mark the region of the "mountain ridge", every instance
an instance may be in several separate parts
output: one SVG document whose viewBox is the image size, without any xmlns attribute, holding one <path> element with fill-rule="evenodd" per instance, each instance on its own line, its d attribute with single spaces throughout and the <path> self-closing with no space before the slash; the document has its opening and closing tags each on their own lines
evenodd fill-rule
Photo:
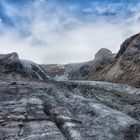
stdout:
<svg viewBox="0 0 140 140">
<path fill-rule="evenodd" d="M 49 78 L 49 77 L 44 71 L 42 67 L 37 64 L 31 61 L 23 60 L 19 59 L 19 57 L 17 53 L 15 52 L 7 54 L 0 54 L 0 78 L 15 79 L 26 79 L 30 80 L 28 79 L 44 80 L 48 80 Z"/>
<path fill-rule="evenodd" d="M 140 89 L 127 84 L 127 78 L 135 78 L 132 76 L 137 76 L 139 78 L 135 70 L 139 70 L 140 59 L 138 50 L 139 40 L 137 37 L 134 42 L 132 39 L 128 46 L 125 42 L 121 47 L 124 51 L 123 47 L 127 46 L 123 53 L 116 58 L 117 54 L 113 54 L 108 50 L 104 48 L 99 50 L 94 60 L 82 63 L 63 65 L 39 65 L 33 62 L 19 59 L 17 52 L 4 55 L 0 55 L 0 134 L 0 140 L 51 140 L 94 140 L 92 139 L 101 140 L 140 140 Z M 134 69 L 134 65 L 136 67 L 133 73 L 124 73 L 131 68 Z M 111 82 L 120 82 L 121 80 L 126 84 L 117 84 Z M 117 72 L 122 79 L 117 79 L 119 77 L 114 77 Z M 99 81 L 88 81 L 90 80 L 101 80 Z M 110 79 L 111 83 L 102 81 L 109 81 Z M 74 80 L 68 80 L 70 79 L 76 79 Z"/>
<path fill-rule="evenodd" d="M 137 34 L 125 40 L 122 44 L 118 52 L 119 53 L 114 54 L 109 50 L 105 48 L 101 48 L 96 54 L 94 59 L 90 61 L 82 63 L 78 63 L 72 64 L 74 63 L 63 65 L 39 65 L 33 62 L 25 60 L 20 60 L 18 54 L 14 52 L 15 53 L 5 54 L 6 55 L 1 54 L 0 57 L 0 65 L 1 67 L 0 71 L 1 73 L 0 77 L 5 77 L 3 76 L 11 77 L 20 78 L 40 80 L 47 80 L 51 79 L 58 80 L 87 80 L 102 81 L 118 83 L 125 83 L 140 87 L 140 76 L 139 72 L 140 56 L 140 33 Z"/>
<path fill-rule="evenodd" d="M 89 80 L 102 81 L 118 83 L 125 83 L 140 87 L 140 76 L 139 72 L 140 66 L 140 33 L 137 34 L 125 40 L 122 44 L 118 52 L 113 54 L 112 55 L 111 51 L 105 48 L 101 48 L 95 55 L 95 59 L 88 62 L 83 63 L 71 64 L 67 64 L 63 70 L 63 72 L 64 73 L 53 75 L 54 78 L 56 76 L 58 80 L 64 78 L 66 81 L 66 79 L 73 80 Z M 59 71 L 59 67 L 57 67 L 58 72 Z"/>
</svg>

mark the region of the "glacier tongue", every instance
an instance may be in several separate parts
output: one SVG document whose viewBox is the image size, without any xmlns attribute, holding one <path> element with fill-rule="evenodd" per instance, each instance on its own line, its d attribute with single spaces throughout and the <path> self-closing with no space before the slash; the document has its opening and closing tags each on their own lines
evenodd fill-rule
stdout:
<svg viewBox="0 0 140 140">
<path fill-rule="evenodd" d="M 136 89 L 133 87 L 127 85 L 123 85 L 108 83 L 98 82 L 70 81 L 65 81 L 37 82 L 30 81 L 26 82 L 22 81 L 16 81 L 17 84 L 12 84 L 6 81 L 5 82 L 1 81 L 0 84 L 0 139 L 13 140 L 11 139 L 26 140 L 68 140 L 112 140 L 140 140 L 140 117 L 139 113 L 140 109 L 139 94 L 137 94 L 140 89 Z M 135 89 L 136 94 L 132 92 Z"/>
</svg>

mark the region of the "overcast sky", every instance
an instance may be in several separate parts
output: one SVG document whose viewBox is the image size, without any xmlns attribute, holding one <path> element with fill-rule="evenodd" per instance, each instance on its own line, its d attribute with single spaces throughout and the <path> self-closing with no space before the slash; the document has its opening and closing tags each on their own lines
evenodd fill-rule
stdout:
<svg viewBox="0 0 140 140">
<path fill-rule="evenodd" d="M 101 48 L 109 48 L 112 52 L 116 52 L 120 49 L 120 44 L 128 37 L 137 33 L 140 32 L 140 0 L 0 0 L 0 53 L 4 53 L 17 52 L 21 59 L 27 59 L 33 61 L 37 63 L 60 63 L 62 64 L 67 63 L 87 61 L 93 59 L 96 52 Z"/>
</svg>

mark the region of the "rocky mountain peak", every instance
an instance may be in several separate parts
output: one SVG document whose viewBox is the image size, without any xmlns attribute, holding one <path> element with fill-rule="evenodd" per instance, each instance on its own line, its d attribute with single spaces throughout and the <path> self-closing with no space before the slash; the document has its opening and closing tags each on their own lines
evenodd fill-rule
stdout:
<svg viewBox="0 0 140 140">
<path fill-rule="evenodd" d="M 105 48 L 101 48 L 97 53 L 96 52 L 95 59 L 99 59 L 106 58 L 111 55 L 112 55 L 112 52 L 109 50 Z"/>
<path fill-rule="evenodd" d="M 3 60 L 8 61 L 8 60 L 13 62 L 14 61 L 18 61 L 19 59 L 18 54 L 15 52 L 11 52 L 13 53 L 5 54 L 0 54 L 0 60 Z"/>
<path fill-rule="evenodd" d="M 138 53 L 140 53 L 140 33 L 138 34 L 137 34 L 129 38 L 122 43 L 124 44 L 122 44 L 120 49 L 116 57 L 117 58 L 123 55 L 123 54 L 128 55 L 132 55 L 133 54 L 134 55 Z"/>
<path fill-rule="evenodd" d="M 14 61 L 18 61 L 19 59 L 19 57 L 17 53 L 15 52 L 8 54 L 7 57 L 9 60 Z"/>
<path fill-rule="evenodd" d="M 0 59 L 1 71 L 4 73 L 9 73 L 14 71 L 17 72 L 21 72 L 23 68 L 23 67 L 20 61 L 17 53 L 13 52 L 13 53 L 6 54 L 2 54 L 0 55 Z"/>
<path fill-rule="evenodd" d="M 20 78 L 35 79 L 44 80 L 48 79 L 48 77 L 46 73 L 45 74 L 43 68 L 42 68 L 37 64 L 33 62 L 25 60 L 20 60 L 18 54 L 15 52 L 7 54 L 0 54 L 0 76 L 7 77 L 11 77 L 11 78 L 13 77 L 18 79 Z M 5 75 L 6 74 L 8 75 Z"/>
</svg>

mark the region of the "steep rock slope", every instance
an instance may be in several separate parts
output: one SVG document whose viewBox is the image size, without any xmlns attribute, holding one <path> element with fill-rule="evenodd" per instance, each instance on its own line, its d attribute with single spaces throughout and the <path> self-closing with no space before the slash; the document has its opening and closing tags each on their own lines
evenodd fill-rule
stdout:
<svg viewBox="0 0 140 140">
<path fill-rule="evenodd" d="M 140 34 L 137 34 L 129 38 L 122 44 L 120 49 L 116 56 L 116 57 L 113 62 L 113 63 L 106 65 L 102 70 L 98 72 L 100 76 L 94 75 L 97 73 L 92 73 L 89 77 L 88 79 L 93 80 L 93 79 L 97 80 L 101 80 L 113 82 L 127 83 L 132 84 L 136 86 L 140 86 L 140 73 L 139 75 L 140 67 Z"/>
<path fill-rule="evenodd" d="M 126 83 L 140 87 L 140 40 L 140 34 L 137 34 L 129 38 L 122 44 L 120 49 L 118 53 L 116 54 L 112 54 L 111 51 L 104 48 L 100 49 L 95 56 L 95 59 L 91 61 L 83 63 L 75 64 L 69 64 L 66 66 L 65 67 L 64 71 L 61 76 L 58 77 L 59 80 L 59 77 L 61 81 L 62 77 L 65 79 L 76 80 L 88 80 L 105 81 L 119 83 Z"/>
<path fill-rule="evenodd" d="M 41 67 L 37 64 L 30 61 L 24 60 L 20 60 L 17 53 L 12 53 L 8 54 L 1 54 L 0 57 L 0 78 L 3 79 L 7 78 L 8 79 L 14 78 L 17 79 L 25 78 L 26 79 L 33 79 L 44 80 L 48 79 L 48 76 L 47 75 Z"/>
</svg>

